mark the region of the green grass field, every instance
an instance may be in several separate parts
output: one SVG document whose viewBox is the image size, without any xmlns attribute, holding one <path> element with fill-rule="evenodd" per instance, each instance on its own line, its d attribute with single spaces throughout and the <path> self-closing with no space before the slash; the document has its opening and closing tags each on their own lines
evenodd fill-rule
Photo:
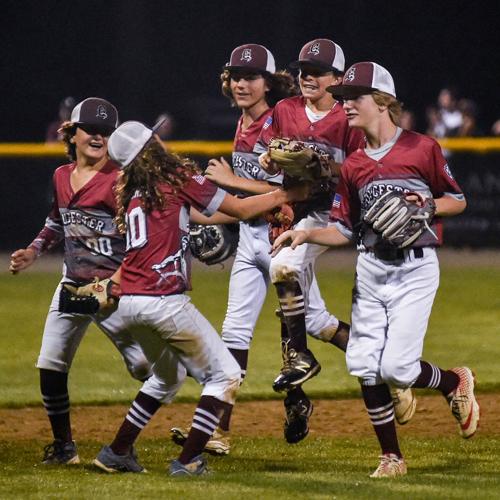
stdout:
<svg viewBox="0 0 500 500">
<path fill-rule="evenodd" d="M 209 477 L 188 481 L 171 480 L 165 473 L 166 461 L 177 453 L 171 444 L 161 440 L 140 439 L 137 450 L 151 474 L 138 476 L 107 476 L 96 473 L 86 465 L 69 468 L 43 467 L 38 463 L 42 445 L 50 440 L 49 436 L 35 436 L 29 440 L 0 442 L 0 498 L 221 498 L 423 498 L 497 498 L 500 490 L 499 460 L 500 452 L 500 434 L 486 436 L 479 433 L 471 442 L 445 438 L 429 439 L 416 436 L 404 441 L 411 472 L 402 480 L 375 482 L 366 477 L 376 464 L 377 447 L 374 438 L 346 439 L 308 439 L 293 448 L 279 439 L 233 438 L 236 445 L 229 458 L 209 459 L 217 473 Z M 498 372 L 500 308 L 500 270 L 485 267 L 449 269 L 443 266 L 440 289 L 435 304 L 427 337 L 424 357 L 445 367 L 467 364 L 475 369 L 479 383 L 478 392 L 500 393 Z M 13 277 L 6 273 L 0 274 L 0 407 L 8 408 L 40 405 L 37 371 L 34 367 L 38 353 L 46 312 L 59 276 L 53 273 L 33 272 Z M 129 403 L 141 386 L 129 377 L 117 353 L 103 334 L 92 326 L 81 344 L 70 375 L 70 392 L 73 405 Z M 257 327 L 251 352 L 248 375 L 240 394 L 239 400 L 279 398 L 269 387 L 281 364 L 278 340 L 278 324 L 274 314 L 276 300 L 270 292 Z M 308 392 L 315 398 L 349 398 L 358 396 L 357 382 L 347 374 L 342 354 L 330 345 L 311 340 L 310 345 L 324 366 L 321 375 L 308 383 Z M 225 313 L 228 272 L 198 271 L 194 274 L 192 300 L 219 330 Z M 321 271 L 318 276 L 322 292 L 330 310 L 341 318 L 348 319 L 353 272 L 349 269 L 335 272 Z M 179 394 L 178 400 L 196 401 L 201 390 L 190 379 Z M 88 460 L 94 457 L 102 443 L 79 440 L 80 456 Z"/>
</svg>

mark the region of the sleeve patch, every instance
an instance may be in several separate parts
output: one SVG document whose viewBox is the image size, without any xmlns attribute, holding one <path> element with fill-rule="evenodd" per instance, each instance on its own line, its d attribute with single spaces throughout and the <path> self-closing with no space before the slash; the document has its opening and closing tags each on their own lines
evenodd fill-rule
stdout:
<svg viewBox="0 0 500 500">
<path fill-rule="evenodd" d="M 273 121 L 272 115 L 270 115 L 266 120 L 262 128 L 264 129 L 262 130 L 267 130 L 272 123 Z"/>
<path fill-rule="evenodd" d="M 444 171 L 449 178 L 454 181 L 455 180 L 449 167 L 448 164 L 445 164 L 443 168 L 444 170 Z"/>
<path fill-rule="evenodd" d="M 341 204 L 342 200 L 342 195 L 336 193 L 333 200 L 332 206 L 335 208 L 339 208 Z"/>
<path fill-rule="evenodd" d="M 192 177 L 198 184 L 202 185 L 204 184 L 206 180 L 204 176 L 200 175 L 195 175 Z"/>
</svg>

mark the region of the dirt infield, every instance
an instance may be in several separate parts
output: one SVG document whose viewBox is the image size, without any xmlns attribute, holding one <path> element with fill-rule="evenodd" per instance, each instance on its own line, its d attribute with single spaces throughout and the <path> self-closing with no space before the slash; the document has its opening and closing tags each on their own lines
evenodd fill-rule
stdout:
<svg viewBox="0 0 500 500">
<path fill-rule="evenodd" d="M 361 400 L 316 400 L 315 410 L 310 422 L 310 437 L 334 437 L 371 436 L 373 432 Z M 281 401 L 256 401 L 237 403 L 233 413 L 232 434 L 236 436 L 253 437 L 282 437 L 283 429 L 283 407 Z M 112 438 L 128 409 L 126 406 L 85 406 L 72 408 L 72 422 L 75 439 L 86 439 L 106 442 Z M 429 437 L 456 436 L 457 432 L 456 424 L 443 398 L 436 396 L 420 396 L 418 400 L 417 412 L 413 420 L 405 426 L 400 428 L 400 435 Z M 27 408 L 23 409 L 0 409 L 0 440 L 49 439 L 50 429 L 44 410 L 40 408 Z M 176 403 L 169 406 L 162 407 L 143 432 L 143 437 L 154 438 L 165 438 L 171 426 L 189 424 L 195 404 Z M 480 433 L 486 435 L 500 435 L 500 394 L 486 394 L 478 398 L 481 409 Z"/>
</svg>

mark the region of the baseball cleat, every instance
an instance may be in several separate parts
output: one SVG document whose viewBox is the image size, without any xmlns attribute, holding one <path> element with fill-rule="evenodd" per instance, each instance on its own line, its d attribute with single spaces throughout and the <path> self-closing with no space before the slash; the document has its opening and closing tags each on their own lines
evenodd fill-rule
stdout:
<svg viewBox="0 0 500 500">
<path fill-rule="evenodd" d="M 313 405 L 310 400 L 306 397 L 293 402 L 290 399 L 288 395 L 284 401 L 286 416 L 284 427 L 284 436 L 287 442 L 291 444 L 297 443 L 304 439 L 309 433 L 308 421 L 313 411 Z"/>
<path fill-rule="evenodd" d="M 213 432 L 214 433 L 205 446 L 204 451 L 210 454 L 219 456 L 224 455 L 228 455 L 231 447 L 230 442 L 230 437 L 229 432 L 225 432 L 218 428 Z M 187 439 L 190 429 L 191 428 L 173 427 L 170 431 L 171 438 L 173 442 L 181 446 L 183 446 Z"/>
<path fill-rule="evenodd" d="M 79 464 L 80 460 L 77 451 L 76 443 L 74 441 L 66 442 L 55 438 L 54 442 L 44 447 L 44 455 L 42 463 L 48 465 L 55 465 L 59 464 L 64 465 L 72 465 Z"/>
<path fill-rule="evenodd" d="M 381 456 L 380 457 L 381 460 L 379 465 L 375 471 L 368 477 L 372 478 L 393 478 L 407 474 L 407 467 L 405 462 L 403 458 L 396 455 L 396 454 L 389 453 Z"/>
<path fill-rule="evenodd" d="M 416 411 L 417 401 L 414 392 L 411 388 L 404 389 L 391 387 L 390 390 L 394 406 L 394 411 L 396 420 L 400 425 L 404 425 L 412 419 Z"/>
<path fill-rule="evenodd" d="M 311 351 L 307 350 L 303 352 L 298 352 L 294 349 L 290 349 L 283 353 L 283 357 L 284 363 L 280 373 L 273 383 L 273 390 L 279 392 L 290 389 L 303 383 L 318 374 L 321 370 L 321 366 L 315 358 Z"/>
<path fill-rule="evenodd" d="M 124 472 L 141 473 L 147 472 L 145 468 L 137 462 L 137 455 L 134 449 L 129 453 L 125 455 L 116 455 L 111 448 L 106 445 L 101 450 L 96 458 L 93 462 L 94 465 L 100 469 L 108 473 Z"/>
<path fill-rule="evenodd" d="M 201 454 L 191 459 L 192 460 L 187 464 L 183 464 L 178 460 L 172 460 L 169 471 L 171 476 L 193 476 L 207 474 L 209 473 L 206 460 Z"/>
<path fill-rule="evenodd" d="M 473 372 L 467 367 L 459 367 L 451 370 L 459 376 L 459 383 L 457 387 L 447 398 L 453 415 L 458 422 L 460 436 L 466 439 L 472 437 L 475 433 L 479 424 L 480 414 L 480 407 L 476 400 L 474 393 L 475 380 Z"/>
</svg>

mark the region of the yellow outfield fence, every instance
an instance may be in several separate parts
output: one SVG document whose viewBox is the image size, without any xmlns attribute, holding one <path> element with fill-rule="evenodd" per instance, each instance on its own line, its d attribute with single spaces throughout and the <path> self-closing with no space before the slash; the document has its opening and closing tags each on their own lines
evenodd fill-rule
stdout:
<svg viewBox="0 0 500 500">
<path fill-rule="evenodd" d="M 65 155 L 65 149 L 63 145 L 58 143 L 54 144 L 36 143 L 0 143 L 0 157 L 57 157 Z M 206 156 L 229 155 L 232 151 L 233 143 L 229 141 L 167 141 L 166 145 L 173 151 L 181 154 Z M 438 140 L 442 147 L 450 151 L 480 153 L 500 152 L 500 137 L 466 137 L 464 138 L 449 138 Z"/>
</svg>

